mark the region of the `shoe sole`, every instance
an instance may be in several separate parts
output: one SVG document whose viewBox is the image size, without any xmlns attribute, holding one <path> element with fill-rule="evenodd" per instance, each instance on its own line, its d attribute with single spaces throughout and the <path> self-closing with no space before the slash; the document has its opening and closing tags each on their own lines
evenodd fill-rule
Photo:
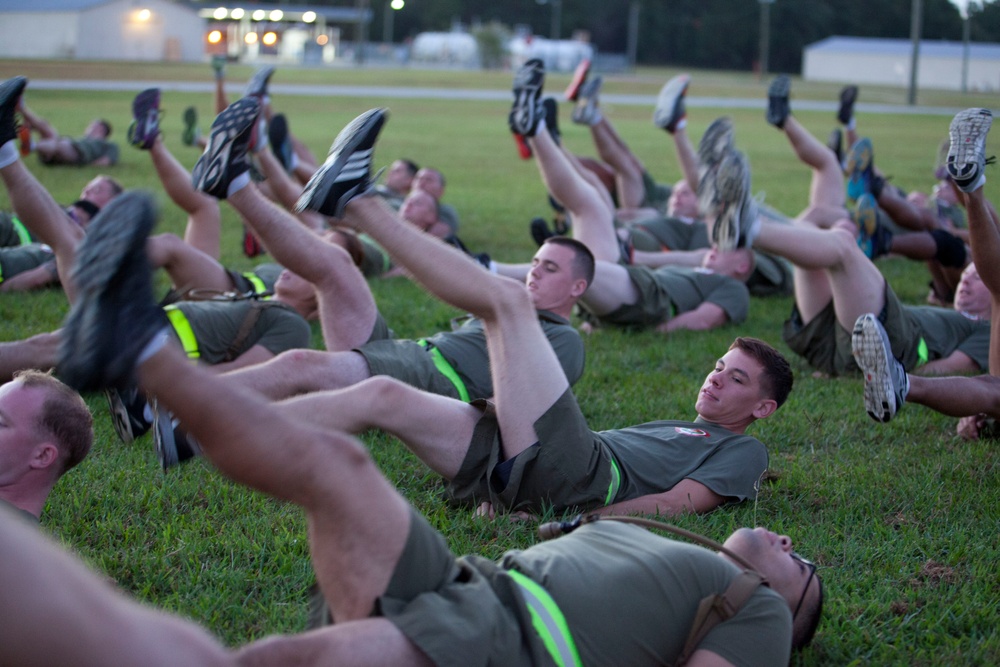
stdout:
<svg viewBox="0 0 1000 667">
<path fill-rule="evenodd" d="M 182 142 L 188 146 L 194 145 L 197 137 L 197 110 L 193 107 L 187 107 L 183 113 L 182 119 L 184 126 L 182 137 Z"/>
<path fill-rule="evenodd" d="M 852 354 L 864 377 L 864 397 L 865 409 L 871 418 L 882 423 L 888 422 L 897 413 L 895 394 L 888 365 L 891 347 L 886 334 L 873 315 L 862 315 L 856 322 L 852 335 Z"/>
<path fill-rule="evenodd" d="M 850 121 L 853 112 L 853 108 L 857 98 L 858 90 L 857 86 L 848 86 L 843 89 L 840 96 L 840 105 L 838 110 L 837 119 L 842 125 L 847 125 Z"/>
<path fill-rule="evenodd" d="M 873 159 L 873 147 L 871 141 L 867 138 L 862 138 L 852 146 L 845 160 L 845 172 L 848 178 L 847 189 L 847 195 L 849 199 L 856 200 L 864 194 L 870 192 L 870 171 Z"/>
<path fill-rule="evenodd" d="M 273 66 L 265 66 L 253 74 L 247 85 L 245 92 L 245 96 L 254 96 L 259 98 L 267 95 L 267 89 L 269 85 L 269 80 L 276 70 Z"/>
<path fill-rule="evenodd" d="M 564 93 L 564 100 L 575 102 L 577 99 L 581 88 L 586 81 L 591 67 L 591 61 L 588 59 L 583 59 L 576 68 L 572 78 Z"/>
<path fill-rule="evenodd" d="M 104 393 L 107 400 L 114 430 L 123 443 L 128 444 L 134 442 L 135 436 L 131 427 L 131 419 L 118 391 L 113 388 L 107 388 Z"/>
<path fill-rule="evenodd" d="M 192 181 L 196 189 L 219 198 L 224 198 L 226 193 L 218 193 L 219 187 L 225 177 L 232 155 L 232 148 L 238 138 L 252 131 L 260 114 L 260 103 L 255 97 L 244 97 L 231 105 L 218 116 L 213 123 L 207 146 L 202 156 L 198 161 L 192 173 Z"/>
<path fill-rule="evenodd" d="M 153 421 L 154 447 L 164 473 L 169 469 L 179 465 L 179 457 L 173 431 L 172 419 L 167 411 L 160 407 L 158 402 L 154 400 L 153 405 Z"/>
<path fill-rule="evenodd" d="M 156 88 L 150 88 L 139 93 L 133 100 L 132 107 L 133 121 L 128 130 L 128 139 L 131 144 L 140 148 L 147 149 L 152 146 L 152 142 L 159 130 L 159 112 L 160 90 Z M 151 112 L 156 112 L 152 116 Z"/>
<path fill-rule="evenodd" d="M 778 127 L 782 125 L 787 118 L 788 114 L 788 100 L 790 93 L 790 78 L 782 76 L 775 79 L 770 85 L 768 91 L 768 107 L 766 119 L 768 123 Z"/>
<path fill-rule="evenodd" d="M 654 111 L 653 122 L 655 126 L 665 130 L 671 125 L 671 121 L 680 120 L 674 118 L 678 104 L 685 94 L 690 83 L 690 77 L 686 75 L 680 75 L 669 80 L 660 91 Z"/>
<path fill-rule="evenodd" d="M 512 88 L 515 100 L 511 110 L 511 125 L 515 132 L 524 136 L 531 136 L 537 125 L 535 115 L 544 84 L 544 70 L 540 63 L 528 66 L 529 61 L 520 68 L 515 76 Z"/>
<path fill-rule="evenodd" d="M 591 125 L 593 120 L 597 103 L 603 83 L 602 77 L 596 77 L 586 84 L 585 89 L 580 91 L 577 101 L 571 116 L 572 121 L 577 124 Z"/>
<path fill-rule="evenodd" d="M 721 251 L 734 250 L 738 245 L 740 234 L 740 221 L 749 199 L 750 177 L 745 157 L 734 151 L 729 158 L 720 162 L 715 182 L 716 197 L 717 202 L 716 219 L 712 229 L 713 240 Z"/>
<path fill-rule="evenodd" d="M 156 222 L 154 203 L 150 195 L 140 191 L 130 191 L 116 197 L 98 213 L 89 225 L 85 239 L 78 249 L 72 276 L 73 282 L 79 292 L 91 293 L 105 286 L 119 271 L 123 262 L 135 253 L 145 252 L 145 243 Z M 130 224 L 121 224 L 126 220 Z"/>
<path fill-rule="evenodd" d="M 11 125 L 9 129 L 13 135 L 8 138 L 12 140 L 17 137 L 17 132 L 16 123 L 14 115 L 16 103 L 22 94 L 27 85 L 28 79 L 22 76 L 17 76 L 0 83 L 0 113 L 9 112 Z"/>
<path fill-rule="evenodd" d="M 983 160 L 985 137 L 989 132 L 992 122 L 992 114 L 988 109 L 968 109 L 956 115 L 952 121 L 949 129 L 950 145 L 946 163 L 948 173 L 960 188 L 974 185 L 980 175 Z"/>
<path fill-rule="evenodd" d="M 295 206 L 295 211 L 313 210 L 340 218 L 343 213 L 343 209 L 352 196 L 356 195 L 361 187 L 367 186 L 370 167 L 370 156 L 374 150 L 374 146 L 359 155 L 355 150 L 374 132 L 373 143 L 388 116 L 387 110 L 383 108 L 376 108 L 362 114 L 356 118 L 342 130 L 331 146 L 327 159 L 306 185 Z M 351 179 L 356 178 L 363 179 L 361 183 L 342 195 L 333 211 L 322 210 L 338 177 L 343 175 Z"/>
</svg>

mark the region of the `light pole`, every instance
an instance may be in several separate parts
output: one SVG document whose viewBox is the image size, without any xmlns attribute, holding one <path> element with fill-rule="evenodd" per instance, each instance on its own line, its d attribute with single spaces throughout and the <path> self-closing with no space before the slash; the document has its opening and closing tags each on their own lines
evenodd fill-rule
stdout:
<svg viewBox="0 0 1000 667">
<path fill-rule="evenodd" d="M 759 49 L 759 67 L 760 77 L 763 78 L 768 74 L 769 66 L 769 44 L 770 6 L 776 0 L 758 0 L 761 8 L 760 16 L 759 39 L 760 37 Z"/>
<path fill-rule="evenodd" d="M 383 34 L 383 43 L 394 43 L 393 27 L 394 21 L 394 13 L 405 6 L 404 0 L 387 0 L 384 11 Z"/>
</svg>

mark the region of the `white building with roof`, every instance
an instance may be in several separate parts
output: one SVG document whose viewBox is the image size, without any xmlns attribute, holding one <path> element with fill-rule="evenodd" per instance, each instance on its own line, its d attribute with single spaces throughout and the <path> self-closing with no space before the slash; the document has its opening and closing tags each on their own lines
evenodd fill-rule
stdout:
<svg viewBox="0 0 1000 667">
<path fill-rule="evenodd" d="M 806 80 L 908 87 L 911 79 L 912 41 L 904 39 L 858 38 L 833 36 L 805 47 L 802 76 Z M 917 86 L 922 89 L 961 90 L 966 47 L 961 42 L 939 41 L 920 41 Z M 967 84 L 970 91 L 1000 91 L 1000 43 L 970 43 L 968 51 L 968 75 Z"/>
<path fill-rule="evenodd" d="M 190 5 L 165 0 L 0 0 L 0 58 L 49 58 L 97 60 L 156 60 L 195 61 L 203 58 L 205 22 Z"/>
</svg>

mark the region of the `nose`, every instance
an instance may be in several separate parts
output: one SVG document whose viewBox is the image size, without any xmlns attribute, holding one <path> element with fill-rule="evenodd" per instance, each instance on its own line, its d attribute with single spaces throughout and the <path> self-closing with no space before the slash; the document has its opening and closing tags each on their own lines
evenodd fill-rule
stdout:
<svg viewBox="0 0 1000 667">
<path fill-rule="evenodd" d="M 792 551 L 792 541 L 790 537 L 786 535 L 780 535 L 778 539 L 780 545 L 783 551 L 788 552 Z"/>
</svg>

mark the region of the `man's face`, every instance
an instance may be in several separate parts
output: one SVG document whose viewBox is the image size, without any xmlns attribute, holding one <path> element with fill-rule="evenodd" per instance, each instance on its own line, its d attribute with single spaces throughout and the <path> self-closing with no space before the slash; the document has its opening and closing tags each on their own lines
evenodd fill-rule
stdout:
<svg viewBox="0 0 1000 667">
<path fill-rule="evenodd" d="M 291 306 L 303 314 L 315 310 L 316 304 L 315 286 L 311 283 L 292 271 L 285 269 L 280 274 L 274 285 L 274 292 L 277 299 Z"/>
<path fill-rule="evenodd" d="M 413 187 L 428 193 L 436 200 L 440 200 L 443 194 L 444 186 L 440 173 L 435 170 L 426 168 L 422 168 L 417 173 L 413 181 Z"/>
<path fill-rule="evenodd" d="M 989 291 L 981 279 L 974 264 L 969 264 L 963 272 L 955 293 L 954 304 L 955 310 L 972 314 L 981 317 L 990 316 L 992 299 Z"/>
<path fill-rule="evenodd" d="M 0 487 L 6 486 L 17 481 L 29 471 L 36 448 L 43 443 L 35 427 L 39 411 L 44 399 L 44 393 L 40 388 L 26 387 L 17 379 L 0 386 Z"/>
<path fill-rule="evenodd" d="M 714 273 L 742 279 L 745 267 L 749 267 L 751 260 L 749 249 L 743 248 L 727 251 L 722 251 L 713 246 L 705 255 L 701 263 L 702 268 L 709 270 Z"/>
<path fill-rule="evenodd" d="M 691 189 L 686 180 L 682 180 L 675 184 L 668 200 L 667 210 L 667 214 L 672 217 L 689 218 L 691 219 L 698 218 L 697 197 L 693 190 Z"/>
<path fill-rule="evenodd" d="M 565 305 L 567 301 L 574 300 L 582 294 L 584 287 L 581 280 L 574 277 L 572 266 L 574 253 L 570 248 L 552 243 L 546 243 L 541 246 L 532 259 L 532 267 L 524 281 L 536 309 L 555 310 Z"/>
<path fill-rule="evenodd" d="M 87 127 L 84 133 L 84 137 L 102 139 L 107 138 L 107 134 L 105 126 L 100 120 L 93 120 Z"/>
<path fill-rule="evenodd" d="M 106 176 L 97 176 L 86 185 L 81 192 L 79 199 L 86 200 L 91 202 L 100 208 L 102 208 L 115 197 L 115 193 L 114 188 Z"/>
<path fill-rule="evenodd" d="M 395 192 L 405 194 L 409 192 L 414 181 L 414 177 L 406 163 L 400 160 L 395 160 L 386 173 L 386 185 Z"/>
<path fill-rule="evenodd" d="M 958 195 L 951 179 L 943 179 L 937 182 L 932 190 L 932 196 L 937 199 L 947 204 L 952 205 L 958 204 Z"/>
<path fill-rule="evenodd" d="M 784 597 L 793 611 L 805 592 L 806 596 L 803 607 L 807 608 L 816 600 L 819 593 L 819 583 L 816 579 L 811 580 L 811 568 L 800 560 L 792 556 L 792 540 L 786 535 L 778 535 L 762 527 L 752 528 L 740 528 L 725 541 L 724 546 L 746 559 L 758 573 L 766 577 L 772 589 Z M 809 588 L 806 593 L 807 583 Z"/>
<path fill-rule="evenodd" d="M 436 223 L 438 218 L 436 201 L 428 192 L 415 188 L 405 199 L 399 210 L 400 217 L 412 224 L 424 230 Z"/>
<path fill-rule="evenodd" d="M 695 406 L 698 414 L 707 421 L 721 425 L 738 424 L 745 424 L 762 415 L 755 414 L 760 408 L 765 399 L 760 382 L 763 375 L 763 369 L 757 361 L 740 349 L 731 349 L 717 362 L 715 368 L 706 378 L 698 395 Z"/>
</svg>

